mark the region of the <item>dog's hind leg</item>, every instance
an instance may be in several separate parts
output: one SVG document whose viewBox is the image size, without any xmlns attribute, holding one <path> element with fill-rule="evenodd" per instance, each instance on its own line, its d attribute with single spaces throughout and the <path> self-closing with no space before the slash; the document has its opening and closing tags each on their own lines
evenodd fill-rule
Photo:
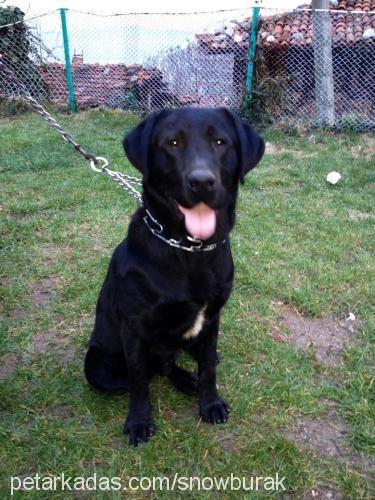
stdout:
<svg viewBox="0 0 375 500">
<path fill-rule="evenodd" d="M 188 395 L 198 395 L 198 376 L 193 372 L 191 372 L 179 367 L 175 364 L 173 364 L 170 371 L 167 375 L 169 380 L 176 389 Z"/>
<path fill-rule="evenodd" d="M 121 340 L 119 319 L 116 310 L 113 306 L 114 302 L 113 294 L 109 286 L 109 273 L 108 273 L 100 292 L 96 308 L 95 325 L 91 337 L 88 350 L 86 354 L 84 368 L 86 378 L 89 383 L 97 389 L 111 393 L 118 394 L 128 392 L 129 388 L 126 361 Z"/>
<path fill-rule="evenodd" d="M 86 378 L 91 385 L 97 389 L 115 394 L 122 394 L 129 391 L 129 386 L 127 378 L 125 358 L 123 351 L 109 354 L 104 352 L 97 345 L 90 345 L 85 358 L 85 366 L 84 366 Z"/>
</svg>

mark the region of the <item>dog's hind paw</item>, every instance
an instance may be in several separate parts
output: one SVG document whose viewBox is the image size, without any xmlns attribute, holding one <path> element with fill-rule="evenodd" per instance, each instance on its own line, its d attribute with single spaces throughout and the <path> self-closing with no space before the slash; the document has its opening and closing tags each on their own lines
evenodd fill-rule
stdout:
<svg viewBox="0 0 375 500">
<path fill-rule="evenodd" d="M 226 423 L 229 417 L 230 409 L 227 403 L 219 398 L 209 403 L 200 404 L 200 413 L 202 420 L 213 424 L 220 423 Z"/>
<path fill-rule="evenodd" d="M 169 380 L 173 384 L 175 388 L 187 395 L 198 395 L 198 376 L 194 373 L 186 370 L 174 365 L 171 372 L 168 376 Z"/>
<path fill-rule="evenodd" d="M 155 433 L 155 428 L 152 419 L 144 421 L 137 421 L 135 422 L 128 418 L 125 423 L 124 430 L 124 434 L 127 434 L 129 437 L 129 442 L 131 446 L 137 447 L 139 443 L 147 442 Z"/>
</svg>

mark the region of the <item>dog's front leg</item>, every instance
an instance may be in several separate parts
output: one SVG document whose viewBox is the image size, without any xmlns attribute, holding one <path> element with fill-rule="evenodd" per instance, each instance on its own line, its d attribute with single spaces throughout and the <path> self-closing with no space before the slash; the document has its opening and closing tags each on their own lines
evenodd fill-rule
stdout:
<svg viewBox="0 0 375 500">
<path fill-rule="evenodd" d="M 136 336 L 134 332 L 126 332 L 123 327 L 122 338 L 125 354 L 129 381 L 130 403 L 129 413 L 124 426 L 124 433 L 129 435 L 129 441 L 131 445 L 136 446 L 141 442 L 147 442 L 151 436 L 155 433 L 151 404 L 149 396 L 149 383 L 150 379 L 149 366 L 149 354 L 145 341 Z"/>
<path fill-rule="evenodd" d="M 222 423 L 228 420 L 230 409 L 226 402 L 218 396 L 216 382 L 216 362 L 217 358 L 216 351 L 219 323 L 219 313 L 211 318 L 207 318 L 202 332 L 197 340 L 198 362 L 198 379 L 199 377 L 198 387 L 200 414 L 203 420 L 212 423 Z"/>
</svg>

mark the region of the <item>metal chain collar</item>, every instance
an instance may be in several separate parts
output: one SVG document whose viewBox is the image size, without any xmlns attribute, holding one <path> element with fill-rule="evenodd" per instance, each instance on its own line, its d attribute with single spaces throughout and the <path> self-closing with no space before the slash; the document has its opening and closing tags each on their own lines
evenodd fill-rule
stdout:
<svg viewBox="0 0 375 500">
<path fill-rule="evenodd" d="M 77 143 L 71 134 L 65 130 L 47 110 L 39 103 L 32 96 L 22 82 L 18 79 L 13 70 L 4 63 L 0 53 L 0 67 L 15 86 L 22 91 L 23 96 L 40 115 L 61 135 L 63 139 L 72 145 L 86 160 L 90 161 L 90 167 L 96 172 L 101 173 L 105 172 L 129 194 L 137 200 L 142 207 L 143 201 L 141 192 L 134 188 L 133 184 L 142 186 L 142 180 L 124 173 L 113 171 L 108 168 L 108 161 L 105 157 L 96 156 L 87 151 L 84 147 Z M 143 219 L 145 224 L 154 236 L 160 239 L 172 247 L 181 249 L 190 252 L 198 252 L 214 250 L 220 243 L 215 243 L 206 246 L 203 241 L 186 235 L 186 239 L 194 244 L 190 246 L 182 245 L 181 240 L 169 239 L 162 235 L 164 228 L 152 215 L 146 208 L 146 214 Z M 153 228 L 148 219 L 158 227 L 158 229 Z M 101 161 L 101 166 L 97 166 Z M 221 244 L 225 243 L 224 239 Z"/>
<path fill-rule="evenodd" d="M 192 253 L 199 252 L 209 251 L 213 250 L 218 247 L 219 244 L 223 244 L 227 241 L 225 239 L 219 243 L 214 243 L 207 245 L 201 240 L 187 235 L 186 239 L 190 242 L 194 244 L 189 246 L 182 244 L 182 239 L 176 240 L 171 238 L 169 239 L 162 235 L 164 228 L 151 214 L 147 208 L 146 210 L 146 214 L 143 219 L 144 222 L 153 235 L 160 239 L 172 247 L 181 249 Z M 151 223 L 158 227 L 152 227 Z"/>
</svg>

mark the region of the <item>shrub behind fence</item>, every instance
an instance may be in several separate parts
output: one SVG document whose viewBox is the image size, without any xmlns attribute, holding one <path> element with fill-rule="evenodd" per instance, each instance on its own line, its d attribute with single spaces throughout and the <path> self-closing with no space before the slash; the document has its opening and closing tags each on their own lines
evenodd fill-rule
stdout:
<svg viewBox="0 0 375 500">
<path fill-rule="evenodd" d="M 314 12 L 309 9 L 298 9 L 291 11 L 262 10 L 257 26 L 251 26 L 252 9 L 189 14 L 122 14 L 105 16 L 66 10 L 66 37 L 63 36 L 61 10 L 34 19 L 0 28 L 0 61 L 8 65 L 35 98 L 83 108 L 97 106 L 147 112 L 164 107 L 188 105 L 199 106 L 227 106 L 248 115 L 253 121 L 263 124 L 325 124 L 369 129 L 375 127 L 375 2 L 363 11 L 332 10 L 328 12 Z M 21 93 L 0 68 L 0 96 L 17 97 Z M 249 61 L 249 42 L 251 30 L 257 28 L 255 60 Z M 27 37 L 27 43 L 20 43 L 20 32 Z M 249 69 L 249 63 L 254 63 L 254 74 Z"/>
</svg>

